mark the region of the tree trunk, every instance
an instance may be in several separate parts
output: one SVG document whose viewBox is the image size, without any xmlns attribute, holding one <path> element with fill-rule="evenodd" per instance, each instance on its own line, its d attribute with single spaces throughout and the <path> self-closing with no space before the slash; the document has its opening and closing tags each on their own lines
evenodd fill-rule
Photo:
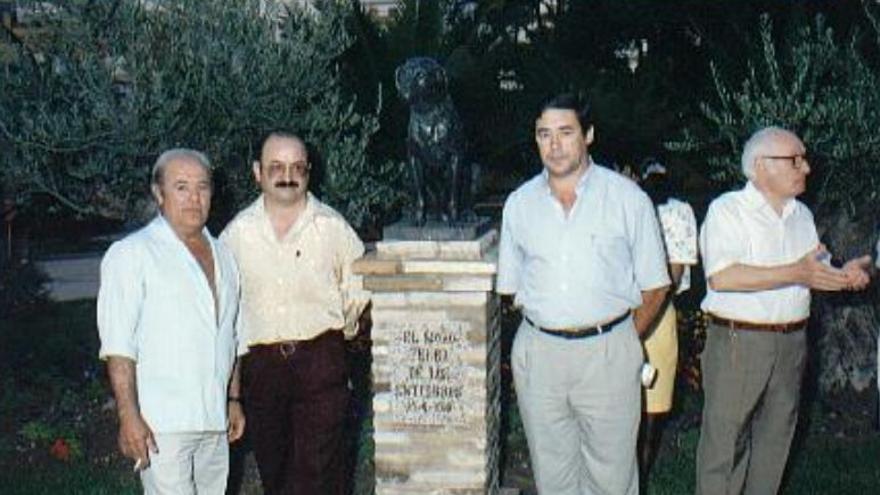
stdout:
<svg viewBox="0 0 880 495">
<path fill-rule="evenodd" d="M 848 390 L 863 391 L 876 383 L 877 363 L 877 340 L 879 320 L 880 284 L 874 281 L 867 289 L 858 293 L 847 292 L 835 293 L 814 293 L 813 312 L 813 328 L 814 334 L 812 354 L 818 366 L 818 385 L 821 392 Z M 842 261 L 867 254 L 873 255 L 877 238 L 874 215 L 858 214 L 853 217 L 843 208 L 818 217 L 820 237 L 834 255 L 835 261 Z"/>
</svg>

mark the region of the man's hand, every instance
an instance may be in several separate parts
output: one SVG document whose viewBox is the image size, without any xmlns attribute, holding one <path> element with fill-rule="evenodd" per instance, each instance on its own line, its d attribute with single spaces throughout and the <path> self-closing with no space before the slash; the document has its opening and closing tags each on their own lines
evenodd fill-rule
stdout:
<svg viewBox="0 0 880 495">
<path fill-rule="evenodd" d="M 228 414 L 227 427 L 228 442 L 232 443 L 238 440 L 243 436 L 245 428 L 245 415 L 241 403 L 237 401 L 229 401 L 227 413 Z"/>
<path fill-rule="evenodd" d="M 150 462 L 150 453 L 158 453 L 158 449 L 155 442 L 152 431 L 139 413 L 135 412 L 129 414 L 120 414 L 120 425 L 118 438 L 118 442 L 121 453 L 125 456 L 135 461 L 135 470 L 142 470 L 149 466 Z"/>
<path fill-rule="evenodd" d="M 798 272 L 800 281 L 805 286 L 815 289 L 826 291 L 839 291 L 844 289 L 851 285 L 850 278 L 843 270 L 835 268 L 827 264 L 823 260 L 829 255 L 824 245 L 819 245 L 800 259 L 796 264 L 796 268 Z"/>
<path fill-rule="evenodd" d="M 866 255 L 861 257 L 852 259 L 847 262 L 843 265 L 842 270 L 846 276 L 848 281 L 848 288 L 851 290 L 863 290 L 870 282 L 870 276 L 868 272 L 872 262 L 871 256 Z"/>
<path fill-rule="evenodd" d="M 134 360 L 128 357 L 118 356 L 108 356 L 107 361 L 108 376 L 115 396 L 120 424 L 118 438 L 118 445 L 123 455 L 135 461 L 135 471 L 145 469 L 150 463 L 150 452 L 159 453 L 151 430 L 141 415 L 137 398 L 136 375 L 136 368 Z"/>
</svg>

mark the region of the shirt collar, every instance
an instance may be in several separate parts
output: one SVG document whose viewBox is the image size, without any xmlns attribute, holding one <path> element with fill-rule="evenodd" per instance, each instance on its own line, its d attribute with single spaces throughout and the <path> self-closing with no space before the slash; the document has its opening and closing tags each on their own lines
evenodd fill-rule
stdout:
<svg viewBox="0 0 880 495">
<path fill-rule="evenodd" d="M 291 238 L 303 229 L 308 224 L 316 219 L 324 210 L 322 202 L 318 199 L 309 191 L 307 191 L 306 202 L 306 206 L 298 219 L 285 236 L 285 240 Z M 261 193 L 254 203 L 254 214 L 262 219 L 273 239 L 275 235 L 268 217 L 265 207 L 265 195 Z"/>
<path fill-rule="evenodd" d="M 757 210 L 765 208 L 772 212 L 773 210 L 772 206 L 768 201 L 762 192 L 754 185 L 752 181 L 748 181 L 743 189 L 744 196 L 746 205 L 752 209 Z M 781 218 L 784 219 L 791 215 L 795 207 L 796 203 L 795 199 L 791 198 L 786 201 L 783 207 Z"/>
<path fill-rule="evenodd" d="M 575 188 L 575 191 L 579 197 L 588 184 L 588 180 L 593 174 L 594 170 L 597 165 L 593 162 L 591 157 L 588 156 L 588 165 L 586 170 L 579 180 Z M 546 168 L 543 168 L 541 173 L 543 189 L 548 195 L 553 195 L 549 185 L 549 174 Z"/>
<path fill-rule="evenodd" d="M 154 227 L 157 233 L 166 240 L 181 243 L 183 242 L 178 236 L 169 223 L 160 212 L 151 223 Z M 210 244 L 213 241 L 212 237 L 206 226 L 204 226 L 201 231 L 204 236 Z"/>
</svg>

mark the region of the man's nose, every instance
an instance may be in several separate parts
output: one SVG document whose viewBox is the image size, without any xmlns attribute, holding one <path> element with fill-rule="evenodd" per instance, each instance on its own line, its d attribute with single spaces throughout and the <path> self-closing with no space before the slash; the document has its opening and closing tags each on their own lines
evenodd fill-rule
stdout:
<svg viewBox="0 0 880 495">
<path fill-rule="evenodd" d="M 291 182 L 294 175 L 294 164 L 285 164 L 282 169 L 282 177 L 285 182 Z"/>
</svg>

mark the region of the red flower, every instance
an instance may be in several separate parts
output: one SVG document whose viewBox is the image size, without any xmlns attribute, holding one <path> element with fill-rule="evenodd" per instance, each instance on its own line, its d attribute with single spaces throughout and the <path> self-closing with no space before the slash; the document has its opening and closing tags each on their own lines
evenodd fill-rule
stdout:
<svg viewBox="0 0 880 495">
<path fill-rule="evenodd" d="M 70 461 L 71 454 L 70 447 L 66 441 L 62 438 L 57 438 L 52 445 L 50 449 L 50 455 L 55 458 L 61 461 L 66 462 Z"/>
</svg>

